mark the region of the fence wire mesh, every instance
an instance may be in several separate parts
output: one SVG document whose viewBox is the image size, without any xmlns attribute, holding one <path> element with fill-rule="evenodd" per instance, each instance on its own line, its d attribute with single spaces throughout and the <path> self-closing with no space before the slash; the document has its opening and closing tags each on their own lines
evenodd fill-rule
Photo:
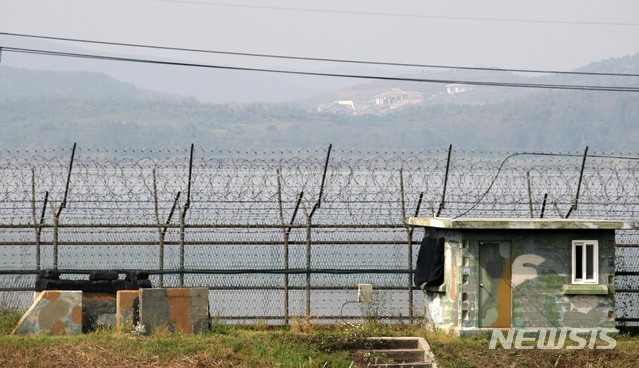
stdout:
<svg viewBox="0 0 639 368">
<path fill-rule="evenodd" d="M 365 314 L 394 319 L 418 318 L 423 308 L 423 294 L 411 287 L 411 274 L 421 238 L 420 230 L 403 227 L 403 217 L 418 215 L 453 217 L 559 217 L 639 220 L 639 155 L 633 153 L 468 151 L 443 149 L 408 152 L 392 151 L 368 152 L 334 149 L 270 152 L 248 151 L 227 152 L 201 149 L 115 151 L 74 148 L 67 149 L 4 151 L 0 153 L 0 284 L 4 308 L 25 308 L 29 303 L 37 269 L 56 267 L 77 276 L 95 269 L 150 269 L 154 285 L 209 287 L 212 314 L 235 320 L 288 320 L 291 316 L 306 315 L 319 320 L 353 319 Z M 617 287 L 618 319 L 639 319 L 637 303 L 639 284 L 638 232 L 625 231 L 618 234 Z M 355 303 L 358 283 L 374 283 L 377 301 L 370 306 Z"/>
</svg>

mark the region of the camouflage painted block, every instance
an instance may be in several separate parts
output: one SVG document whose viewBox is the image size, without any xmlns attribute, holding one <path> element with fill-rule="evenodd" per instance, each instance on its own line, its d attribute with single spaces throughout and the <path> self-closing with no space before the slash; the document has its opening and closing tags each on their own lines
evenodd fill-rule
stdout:
<svg viewBox="0 0 639 368">
<path fill-rule="evenodd" d="M 116 298 L 116 327 L 119 332 L 124 328 L 134 328 L 134 317 L 136 312 L 134 306 L 135 299 L 140 297 L 140 293 L 139 290 L 122 290 L 118 292 Z"/>
<path fill-rule="evenodd" d="M 82 333 L 82 291 L 53 291 L 49 290 L 40 292 L 33 304 L 21 318 L 13 332 L 15 334 L 48 334 L 57 335 L 78 334 Z"/>
<path fill-rule="evenodd" d="M 151 333 L 155 330 L 166 328 L 169 332 L 188 333 L 203 333 L 209 330 L 209 314 L 208 289 L 204 288 L 175 288 L 173 289 L 140 289 L 140 323 L 144 326 L 147 333 Z"/>
</svg>

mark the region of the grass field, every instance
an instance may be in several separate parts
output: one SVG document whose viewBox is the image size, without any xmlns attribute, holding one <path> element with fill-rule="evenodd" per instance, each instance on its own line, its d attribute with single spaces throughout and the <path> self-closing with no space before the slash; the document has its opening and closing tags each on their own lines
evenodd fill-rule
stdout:
<svg viewBox="0 0 639 368">
<path fill-rule="evenodd" d="M 296 320 L 289 327 L 276 327 L 265 325 L 231 326 L 213 322 L 210 333 L 195 336 L 172 334 L 161 331 L 148 336 L 104 330 L 89 334 L 72 336 L 16 336 L 9 334 L 21 314 L 11 312 L 0 314 L 0 367 L 11 367 L 222 367 L 365 367 L 367 363 L 355 360 L 352 350 L 367 347 L 367 336 L 421 336 L 427 339 L 441 367 L 636 367 L 639 363 L 639 336 L 617 335 L 617 347 L 612 350 L 522 350 L 488 349 L 489 341 L 487 337 L 460 338 L 440 332 L 427 331 L 420 325 L 385 324 L 375 321 L 359 324 L 315 325 Z"/>
</svg>

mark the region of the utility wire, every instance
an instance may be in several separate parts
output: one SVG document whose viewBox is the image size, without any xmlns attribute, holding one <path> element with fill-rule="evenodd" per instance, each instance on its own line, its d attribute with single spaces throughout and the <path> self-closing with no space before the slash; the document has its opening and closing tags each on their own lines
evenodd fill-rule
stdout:
<svg viewBox="0 0 639 368">
<path fill-rule="evenodd" d="M 613 73 L 591 72 L 566 71 L 531 69 L 492 68 L 488 67 L 470 67 L 464 66 L 442 65 L 372 61 L 332 58 L 321 58 L 297 56 L 253 53 L 198 49 L 140 44 L 105 41 L 71 38 L 4 32 L 0 32 L 0 35 L 60 41 L 102 45 L 131 47 L 138 48 L 162 50 L 200 53 L 239 56 L 280 59 L 304 61 L 330 62 L 335 63 L 359 64 L 383 66 L 404 67 L 425 68 L 482 71 L 512 72 L 521 73 L 552 74 L 602 76 L 639 77 L 639 74 Z"/>
<path fill-rule="evenodd" d="M 504 87 L 548 89 L 565 90 L 601 91 L 622 92 L 639 92 L 639 87 L 607 86 L 583 85 L 551 84 L 498 82 L 443 79 L 410 78 L 406 77 L 390 77 L 369 75 L 347 74 L 316 72 L 275 69 L 241 67 L 206 64 L 165 61 L 148 59 L 119 57 L 80 53 L 73 53 L 33 49 L 6 47 L 0 47 L 0 51 L 5 51 L 17 53 L 90 59 L 114 61 L 190 67 L 243 71 L 263 72 L 285 74 L 330 77 L 409 82 L 449 84 L 460 83 L 468 85 Z"/>
<path fill-rule="evenodd" d="M 153 1 L 173 3 L 205 5 L 220 7 L 243 8 L 282 11 L 288 11 L 335 14 L 364 15 L 371 16 L 396 17 L 452 20 L 473 21 L 509 22 L 520 23 L 560 24 L 583 25 L 618 26 L 639 26 L 639 23 L 621 22 L 600 22 L 578 21 L 546 20 L 534 19 L 512 18 L 478 17 L 447 16 L 418 14 L 394 13 L 362 11 L 336 10 L 330 9 L 282 7 L 272 6 L 236 4 L 213 2 L 209 2 L 198 0 L 153 0 Z"/>
</svg>

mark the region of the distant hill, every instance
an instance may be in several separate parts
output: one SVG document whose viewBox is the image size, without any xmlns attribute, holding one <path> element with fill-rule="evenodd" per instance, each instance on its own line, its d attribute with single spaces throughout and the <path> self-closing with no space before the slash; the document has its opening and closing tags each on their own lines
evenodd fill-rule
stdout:
<svg viewBox="0 0 639 368">
<path fill-rule="evenodd" d="M 101 73 L 87 72 L 56 72 L 16 68 L 0 66 L 0 99 L 16 100 L 27 97 L 52 97 L 101 99 L 110 98 L 134 98 L 147 97 L 151 95 L 138 89 L 133 85 L 120 82 Z"/>
<path fill-rule="evenodd" d="M 291 147 L 324 147 L 330 143 L 343 148 L 380 149 L 385 148 L 417 149 L 454 145 L 458 147 L 521 149 L 579 149 L 586 145 L 601 150 L 634 150 L 639 139 L 639 93 L 568 91 L 473 86 L 471 91 L 455 94 L 446 93 L 446 85 L 433 83 L 395 83 L 387 81 L 363 83 L 309 100 L 289 103 L 206 104 L 191 98 L 142 90 L 99 73 L 38 71 L 0 66 L 0 148 L 65 146 L 75 142 L 84 147 L 124 147 L 135 148 L 197 145 L 214 148 L 242 148 L 269 149 Z M 346 114 L 317 113 L 317 105 L 338 100 L 371 100 L 378 94 L 394 88 L 422 93 L 423 103 L 391 110 L 383 115 L 350 116 Z M 478 73 L 442 71 L 425 73 L 434 79 L 523 81 L 558 84 L 576 83 L 639 86 L 639 77 L 561 75 L 544 75 L 535 77 L 489 72 Z M 579 71 L 600 71 L 638 74 L 639 55 L 601 61 L 584 67 Z"/>
<path fill-rule="evenodd" d="M 322 78 L 309 76 L 254 72 L 212 68 L 185 67 L 127 62 L 111 62 L 86 58 L 49 57 L 30 54 L 13 53 L 4 51 L 1 58 L 3 66 L 33 70 L 62 71 L 99 71 L 119 81 L 124 81 L 143 89 L 156 91 L 171 95 L 193 96 L 204 102 L 221 103 L 249 103 L 254 102 L 279 103 L 313 97 L 318 94 L 344 87 L 354 83 L 352 79 L 342 78 Z M 43 50 L 53 50 L 70 53 L 87 54 L 97 54 L 98 52 L 71 45 L 36 39 L 6 37 L 0 34 L 0 41 L 4 47 L 12 47 Z M 328 72 L 348 74 L 353 72 L 353 67 L 346 66 L 327 70 Z M 148 59 L 148 56 L 118 53 L 113 56 Z M 358 65 L 358 71 L 366 70 L 367 74 L 375 74 L 375 69 Z M 193 60 L 165 59 L 172 62 L 193 62 Z M 275 65 L 268 69 L 288 69 Z M 211 65 L 225 66 L 219 60 Z"/>
<path fill-rule="evenodd" d="M 423 104 L 491 104 L 525 98 L 539 94 L 542 90 L 529 88 L 512 88 L 468 85 L 470 91 L 461 93 L 450 94 L 447 90 L 447 83 L 388 81 L 384 80 L 364 84 L 360 84 L 333 92 L 324 94 L 308 101 L 309 105 L 314 104 L 318 106 L 341 100 L 350 100 L 356 104 L 374 103 L 375 96 L 394 89 L 421 92 L 424 98 Z M 462 84 L 466 81 L 481 81 L 515 83 L 548 84 L 602 85 L 635 86 L 639 85 L 639 78 L 618 77 L 610 76 L 589 76 L 558 74 L 516 74 L 509 72 L 458 70 L 433 70 L 416 74 L 403 75 L 397 76 L 407 79 L 420 79 L 456 81 Z M 577 72 L 639 74 L 639 54 L 620 58 L 614 58 L 590 64 L 575 71 Z"/>
</svg>

